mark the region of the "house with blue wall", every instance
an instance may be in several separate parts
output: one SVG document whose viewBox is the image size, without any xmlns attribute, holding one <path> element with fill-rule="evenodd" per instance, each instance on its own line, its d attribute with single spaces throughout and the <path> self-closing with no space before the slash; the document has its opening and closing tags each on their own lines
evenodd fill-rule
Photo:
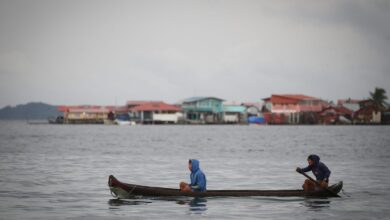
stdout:
<svg viewBox="0 0 390 220">
<path fill-rule="evenodd" d="M 182 104 L 182 110 L 184 114 L 185 120 L 190 123 L 209 124 L 222 123 L 223 117 L 223 99 L 218 98 L 214 97 L 190 97 L 192 98 L 185 99 Z"/>
</svg>

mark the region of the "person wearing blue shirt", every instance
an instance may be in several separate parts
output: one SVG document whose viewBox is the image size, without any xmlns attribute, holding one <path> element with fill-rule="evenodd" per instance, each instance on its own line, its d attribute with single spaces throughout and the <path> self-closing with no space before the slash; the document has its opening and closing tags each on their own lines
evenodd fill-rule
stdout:
<svg viewBox="0 0 390 220">
<path fill-rule="evenodd" d="M 184 192 L 205 192 L 206 190 L 206 177 L 202 170 L 199 167 L 199 161 L 195 159 L 190 159 L 188 163 L 188 167 L 191 172 L 190 176 L 191 182 L 190 184 L 183 182 L 180 183 L 180 190 Z"/>
<path fill-rule="evenodd" d="M 320 162 L 320 157 L 317 155 L 313 154 L 308 156 L 307 160 L 308 162 L 308 166 L 304 168 L 299 168 L 299 166 L 296 170 L 301 173 L 304 172 L 312 171 L 316 178 L 317 182 L 321 183 L 320 184 L 320 188 L 318 188 L 315 183 L 307 179 L 305 181 L 302 187 L 306 192 L 311 191 L 319 190 L 321 188 L 325 188 L 328 187 L 329 179 L 331 172 L 327 166 L 324 163 Z"/>
</svg>

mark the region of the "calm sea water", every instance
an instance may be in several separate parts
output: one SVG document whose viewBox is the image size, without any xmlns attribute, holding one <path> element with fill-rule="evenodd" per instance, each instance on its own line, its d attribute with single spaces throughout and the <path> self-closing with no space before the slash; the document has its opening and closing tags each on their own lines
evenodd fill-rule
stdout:
<svg viewBox="0 0 390 220">
<path fill-rule="evenodd" d="M 89 125 L 29 125 L 24 122 L 0 121 L 0 219 L 180 219 L 197 218 L 220 219 L 341 219 L 390 219 L 390 127 L 380 126 L 119 126 Z M 121 181 L 139 184 L 168 187 L 178 187 L 179 181 L 188 180 L 187 162 L 189 158 L 199 158 L 201 167 L 207 175 L 209 189 L 299 189 L 305 178 L 294 171 L 297 166 L 305 166 L 307 154 L 317 153 L 332 171 L 331 182 L 344 181 L 345 193 L 341 193 L 342 198 L 317 199 L 264 197 L 234 198 L 179 199 L 161 200 L 148 198 L 129 200 L 115 200 L 111 197 L 107 183 L 108 175 L 113 174 Z"/>
</svg>

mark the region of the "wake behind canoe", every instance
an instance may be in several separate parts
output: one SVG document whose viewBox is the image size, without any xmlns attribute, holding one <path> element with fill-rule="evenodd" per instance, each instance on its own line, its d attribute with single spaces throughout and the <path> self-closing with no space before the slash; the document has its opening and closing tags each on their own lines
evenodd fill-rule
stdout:
<svg viewBox="0 0 390 220">
<path fill-rule="evenodd" d="M 341 190 L 343 185 L 342 181 L 329 187 L 330 192 L 326 190 L 321 191 L 307 192 L 300 190 L 209 190 L 205 192 L 183 192 L 178 189 L 158 187 L 154 187 L 123 183 L 118 180 L 112 175 L 110 175 L 108 181 L 108 186 L 110 187 L 111 193 L 114 197 L 124 199 L 130 198 L 138 196 L 155 197 L 178 197 L 182 196 L 191 197 L 220 197 L 224 196 L 229 197 L 238 197 L 259 196 L 282 197 L 335 197 Z"/>
</svg>

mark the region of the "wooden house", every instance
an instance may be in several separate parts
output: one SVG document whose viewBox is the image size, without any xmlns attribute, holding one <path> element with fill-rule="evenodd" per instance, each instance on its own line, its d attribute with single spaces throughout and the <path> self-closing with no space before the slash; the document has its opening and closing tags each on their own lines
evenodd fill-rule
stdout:
<svg viewBox="0 0 390 220">
<path fill-rule="evenodd" d="M 328 104 L 324 101 L 318 98 L 308 96 L 304 95 L 284 94 L 283 95 L 277 94 L 273 94 L 271 97 L 263 99 L 264 103 L 263 109 L 267 109 L 263 113 L 265 118 L 268 123 L 273 124 L 314 124 L 318 123 L 319 118 L 318 113 L 322 111 Z"/>
<path fill-rule="evenodd" d="M 382 113 L 380 108 L 372 103 L 370 100 L 365 100 L 360 102 L 360 109 L 355 112 L 353 118 L 353 122 L 356 124 L 380 124 L 382 121 Z"/>
<path fill-rule="evenodd" d="M 80 106 L 61 106 L 59 107 L 59 111 L 63 112 L 64 116 L 64 123 L 67 124 L 103 124 L 104 120 L 108 119 L 108 116 L 111 111 L 111 109 L 105 106 L 97 106 L 84 105 Z"/>
<path fill-rule="evenodd" d="M 346 99 L 341 99 L 337 101 L 337 106 L 341 106 L 353 112 L 351 113 L 355 112 L 361 108 L 360 103 L 365 100 L 353 99 L 350 98 Z"/>
<path fill-rule="evenodd" d="M 223 123 L 223 99 L 218 98 L 214 97 L 190 97 L 192 98 L 185 99 L 182 104 L 182 112 L 183 110 L 185 120 L 189 123 L 204 124 L 208 124 Z"/>
<path fill-rule="evenodd" d="M 330 106 L 326 107 L 319 113 L 320 119 L 319 118 L 321 124 L 351 124 L 352 122 L 352 117 L 351 117 L 353 112 L 349 109 L 346 108 L 342 106 Z"/>
<path fill-rule="evenodd" d="M 144 124 L 176 124 L 181 116 L 182 115 L 180 107 L 173 105 L 167 104 L 161 101 L 129 101 L 128 103 L 129 113 L 136 122 Z"/>
<path fill-rule="evenodd" d="M 246 107 L 241 105 L 225 105 L 224 103 L 223 108 L 223 114 L 222 119 L 223 123 L 232 124 L 241 123 L 245 123 L 246 121 Z"/>
</svg>

